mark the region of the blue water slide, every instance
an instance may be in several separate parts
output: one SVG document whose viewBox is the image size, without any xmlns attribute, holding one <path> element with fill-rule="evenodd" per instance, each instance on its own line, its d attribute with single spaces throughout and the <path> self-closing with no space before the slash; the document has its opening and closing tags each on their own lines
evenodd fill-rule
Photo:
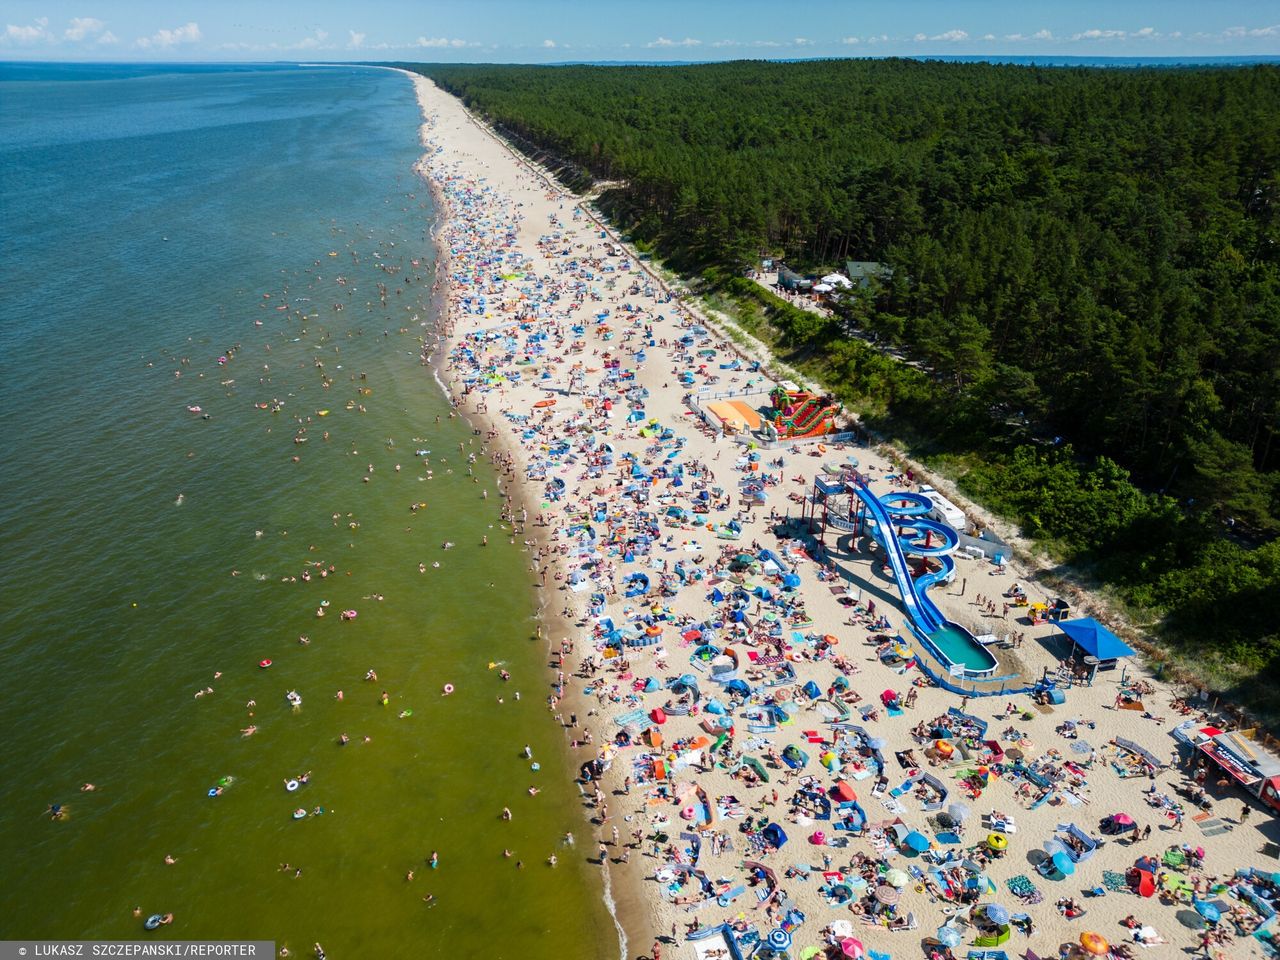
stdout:
<svg viewBox="0 0 1280 960">
<path fill-rule="evenodd" d="M 884 545 L 893 575 L 903 600 L 905 611 L 922 633 L 929 635 L 941 629 L 947 620 L 917 585 L 911 574 L 902 545 L 895 531 L 894 521 L 885 505 L 863 482 L 859 480 L 854 486 L 854 491 L 865 504 L 878 533 L 878 538 Z M 914 518 L 904 524 L 918 530 L 929 522 Z M 952 536 L 952 549 L 955 543 L 953 531 Z"/>
</svg>

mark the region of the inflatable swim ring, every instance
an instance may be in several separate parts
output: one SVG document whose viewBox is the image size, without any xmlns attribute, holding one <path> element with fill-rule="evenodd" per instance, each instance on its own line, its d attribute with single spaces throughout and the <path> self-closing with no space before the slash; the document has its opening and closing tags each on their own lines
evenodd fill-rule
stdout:
<svg viewBox="0 0 1280 960">
<path fill-rule="evenodd" d="M 268 659 L 264 659 L 259 662 L 259 667 L 264 669 L 269 668 L 272 664 L 272 660 Z"/>
<path fill-rule="evenodd" d="M 155 914 L 148 917 L 144 922 L 145 929 L 150 930 L 156 930 L 162 923 L 163 919 L 163 915 L 159 914 Z"/>
<path fill-rule="evenodd" d="M 681 810 L 680 814 L 681 818 L 690 821 L 694 819 L 695 815 L 695 809 L 692 805 L 688 805 Z"/>
<path fill-rule="evenodd" d="M 299 820 L 304 818 L 307 816 L 307 812 L 304 808 L 299 808 L 293 811 L 292 818 L 295 820 Z"/>
<path fill-rule="evenodd" d="M 234 780 L 234 778 L 230 776 L 224 776 L 218 780 L 218 785 L 224 787 L 230 785 Z"/>
<path fill-rule="evenodd" d="M 824 454 L 827 452 L 827 448 L 825 444 L 818 444 L 817 450 L 820 454 Z"/>
<path fill-rule="evenodd" d="M 531 770 L 536 772 L 540 770 L 540 764 L 537 762 L 533 762 L 531 765 Z"/>
<path fill-rule="evenodd" d="M 208 790 L 207 795 L 211 798 L 219 796 L 219 788 L 215 787 Z"/>
<path fill-rule="evenodd" d="M 285 783 L 285 787 L 288 792 L 295 792 L 299 787 L 299 782 L 295 779 L 290 779 Z"/>
<path fill-rule="evenodd" d="M 454 691 L 454 686 L 450 683 L 446 683 L 443 688 L 442 695 L 451 695 Z"/>
</svg>

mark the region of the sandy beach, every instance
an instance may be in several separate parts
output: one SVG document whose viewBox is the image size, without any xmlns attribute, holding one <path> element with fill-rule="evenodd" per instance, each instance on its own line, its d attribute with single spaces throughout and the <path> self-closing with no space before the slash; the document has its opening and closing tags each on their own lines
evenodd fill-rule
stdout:
<svg viewBox="0 0 1280 960">
<path fill-rule="evenodd" d="M 600 860 L 624 935 L 623 957 L 712 958 L 756 954 L 941 956 L 985 948 L 1045 957 L 1097 949 L 1099 933 L 1115 955 L 1264 957 L 1252 910 L 1237 893 L 1237 870 L 1278 866 L 1260 851 L 1276 834 L 1267 809 L 1206 773 L 1210 801 L 1202 812 L 1181 793 L 1197 774 L 1171 731 L 1211 720 L 1134 662 L 1065 691 L 1064 704 L 1036 703 L 1028 694 L 964 698 L 932 684 L 900 649 L 911 644 L 898 590 L 871 538 L 828 529 L 821 548 L 798 517 L 815 477 L 855 472 L 880 496 L 916 488 L 884 451 L 836 443 L 755 450 L 708 427 L 683 398 L 699 391 L 733 391 L 758 407 L 774 384 L 766 367 L 754 373 L 710 323 L 677 300 L 618 237 L 427 80 L 412 76 L 423 113 L 421 169 L 442 205 L 440 287 L 448 306 L 433 359 L 457 409 L 474 424 L 503 475 L 507 515 L 530 552 L 531 573 L 542 588 L 549 661 L 548 723 L 560 723 L 581 782 L 585 823 L 565 855 Z M 998 668 L 1032 681 L 1057 671 L 1068 646 L 1053 624 L 1030 625 L 1020 604 L 1052 601 L 1025 570 L 955 553 L 955 578 L 929 594 L 946 616 L 976 633 L 1009 637 Z M 1134 891 L 1140 857 L 1149 857 L 1153 897 Z M 1221 917 L 1214 932 L 1195 922 L 1197 908 Z M 1055 850 L 1071 868 L 1041 872 Z M 1116 746 L 1121 738 L 1150 756 Z"/>
</svg>

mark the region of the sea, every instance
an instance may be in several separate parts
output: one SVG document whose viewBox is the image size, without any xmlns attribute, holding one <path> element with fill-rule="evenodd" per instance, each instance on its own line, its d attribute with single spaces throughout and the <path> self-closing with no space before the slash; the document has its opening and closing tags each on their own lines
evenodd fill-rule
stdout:
<svg viewBox="0 0 1280 960">
<path fill-rule="evenodd" d="M 619 951 L 561 729 L 550 716 L 548 639 L 537 635 L 538 598 L 524 541 L 501 520 L 498 481 L 470 424 L 454 417 L 421 351 L 432 334 L 435 207 L 417 173 L 419 111 L 406 76 L 360 67 L 26 65 L 0 65 L 0 584 L 0 772 L 0 938 L 272 939 L 296 956 L 383 957 L 597 958 Z M 172 923 L 147 932 L 145 918 L 172 913 Z"/>
</svg>

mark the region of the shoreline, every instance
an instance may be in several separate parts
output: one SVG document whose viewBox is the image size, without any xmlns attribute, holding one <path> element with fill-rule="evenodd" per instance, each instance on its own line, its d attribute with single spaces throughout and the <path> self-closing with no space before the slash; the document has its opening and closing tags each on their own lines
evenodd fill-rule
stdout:
<svg viewBox="0 0 1280 960">
<path fill-rule="evenodd" d="M 624 340 L 616 343 L 593 343 L 589 333 L 573 332 L 584 343 L 581 349 L 568 351 L 580 355 L 584 367 L 603 347 L 624 358 L 627 365 L 638 364 L 634 382 L 649 393 L 646 416 L 681 429 L 681 462 L 698 465 L 693 476 L 703 478 L 703 484 L 716 483 L 716 472 L 728 473 L 737 454 L 732 446 L 693 429 L 680 392 L 685 388 L 666 381 L 668 334 L 705 318 L 683 305 L 647 265 L 629 256 L 625 271 L 616 271 L 607 256 L 594 256 L 593 241 L 608 236 L 610 242 L 618 243 L 617 235 L 577 198 L 554 184 L 545 174 L 464 109 L 457 100 L 417 74 L 405 72 L 413 82 L 423 116 L 423 145 L 429 150 L 418 166 L 430 185 L 440 213 L 440 228 L 432 234 L 438 248 L 437 274 L 441 278 L 441 308 L 447 315 L 432 353 L 434 373 L 445 387 L 458 414 L 479 425 L 498 471 L 503 494 L 511 497 L 511 509 L 528 511 L 530 518 L 539 513 L 536 480 L 526 482 L 516 471 L 530 473 L 548 437 L 573 436 L 586 425 L 617 448 L 636 455 L 636 463 L 652 450 L 649 440 L 587 402 L 590 390 L 576 391 L 566 369 L 555 370 L 552 361 L 535 362 L 526 356 L 528 374 L 535 372 L 538 362 L 546 364 L 543 381 L 534 381 L 531 375 L 517 382 L 504 377 L 461 384 L 451 358 L 464 343 L 485 351 L 491 364 L 506 350 L 506 367 L 491 365 L 492 370 L 518 370 L 511 365 L 515 348 L 492 349 L 497 337 L 488 340 L 467 339 L 516 317 L 524 320 L 527 328 L 543 330 L 561 344 L 565 324 L 590 324 L 590 316 L 598 310 L 613 312 L 620 334 L 631 324 Z M 1034 844 L 1053 832 L 1056 821 L 1074 818 L 1092 829 L 1092 821 L 1120 809 L 1156 822 L 1161 830 L 1146 852 L 1156 851 L 1162 841 L 1198 839 L 1199 831 L 1189 830 L 1183 838 L 1180 817 L 1174 830 L 1168 808 L 1146 811 L 1136 783 L 1112 776 L 1109 769 L 1116 751 L 1107 745 L 1124 736 L 1137 739 L 1164 763 L 1172 744 L 1168 729 L 1185 716 L 1171 713 L 1173 690 L 1136 663 L 1126 671 L 1150 689 L 1143 717 L 1108 706 L 1119 695 L 1119 675 L 1101 675 L 1094 686 L 1073 688 L 1066 706 L 1058 707 L 1056 717 L 1016 710 L 1026 734 L 1019 739 L 1029 754 L 1036 741 L 1060 767 L 1069 745 L 1055 738 L 1063 736 L 1064 721 L 1070 720 L 1072 733 L 1077 723 L 1087 725 L 1088 774 L 1061 774 L 1070 786 L 1045 797 L 1051 802 L 1027 807 L 1019 805 L 1018 794 L 988 801 L 1007 809 L 1014 804 L 1023 833 L 1015 839 Z M 563 578 L 572 575 L 566 530 L 570 529 L 569 510 L 596 509 L 601 496 L 617 507 L 617 494 L 606 485 L 608 474 L 603 471 L 588 474 L 598 477 L 595 490 L 568 475 L 578 473 L 573 454 L 559 472 L 564 478 L 562 499 L 543 504 L 540 511 L 553 515 L 547 526 L 539 527 L 531 519 L 523 535 L 532 538 L 536 555 L 556 571 L 554 583 L 571 613 L 567 618 L 554 608 L 561 601 L 551 597 L 552 582 L 546 584 L 539 604 L 539 618 L 551 658 L 555 657 L 557 640 L 569 640 L 583 649 L 572 651 L 577 669 L 564 662 L 565 697 L 552 705 L 552 712 L 584 714 L 590 729 L 602 745 L 615 734 L 603 714 L 616 714 L 625 707 L 610 704 L 658 706 L 667 690 L 648 700 L 634 685 L 628 694 L 626 680 L 647 673 L 662 678 L 687 672 L 679 661 L 667 667 L 665 655 L 650 664 L 651 647 L 627 651 L 614 661 L 593 662 L 599 650 L 593 647 L 584 595 L 568 590 Z M 872 639 L 890 635 L 901 622 L 892 580 L 886 578 L 858 542 L 838 537 L 828 555 L 846 567 L 845 582 L 858 584 L 858 604 L 842 604 L 835 598 L 836 590 L 809 589 L 803 591 L 804 618 L 844 643 L 833 665 L 831 657 L 813 656 L 801 641 L 786 646 L 787 658 L 795 664 L 795 672 L 820 680 L 819 687 L 828 687 L 839 674 L 854 682 L 873 705 L 878 690 L 887 685 L 918 694 L 921 705 L 903 717 L 865 720 L 881 736 L 896 735 L 895 747 L 921 748 L 920 740 L 911 740 L 908 728 L 914 711 L 916 719 L 945 713 L 960 700 L 937 687 L 913 684 L 907 669 L 890 669 L 868 648 L 877 645 Z M 643 828 L 647 819 L 651 834 L 684 826 L 668 819 L 672 798 L 683 813 L 685 799 L 696 791 L 707 799 L 699 832 L 718 846 L 726 836 L 730 845 L 714 851 L 715 865 L 707 865 L 707 874 L 734 876 L 730 866 L 751 852 L 745 847 L 735 851 L 732 844 L 747 842 L 742 831 L 719 833 L 749 805 L 752 811 L 793 825 L 791 847 L 775 856 L 786 861 L 806 854 L 841 859 L 846 854 L 823 844 L 803 847 L 802 831 L 807 834 L 811 822 L 793 803 L 779 806 L 778 788 L 793 776 L 779 765 L 771 792 L 741 776 L 741 767 L 729 771 L 725 762 L 699 750 L 694 753 L 670 753 L 669 793 L 653 781 L 636 780 L 637 793 L 646 799 L 633 812 L 630 782 L 620 791 L 624 770 L 630 778 L 632 752 L 620 750 L 606 781 L 612 789 L 607 804 L 617 803 L 627 814 L 628 823 Z M 661 874 L 664 855 L 658 845 L 651 853 L 638 841 L 633 848 L 636 855 L 627 865 L 609 864 L 605 873 L 616 904 L 611 912 L 626 938 L 622 942 L 623 956 L 649 956 L 648 943 L 664 937 L 677 956 L 692 956 L 678 928 L 690 922 L 717 923 L 723 911 L 712 908 L 698 913 L 710 901 L 676 902 L 664 894 L 665 884 L 645 885 L 656 869 Z M 1029 634 L 1025 649 L 1020 645 L 1010 656 L 1026 677 L 1057 666 L 1057 653 L 1051 627 L 1011 627 L 1007 606 L 1002 616 L 987 609 L 991 597 L 1007 596 L 1011 584 L 1024 575 L 1023 568 L 992 569 L 978 561 L 965 561 L 957 569 L 957 577 L 965 577 L 959 592 L 938 588 L 933 598 L 955 618 L 993 630 Z M 500 282 L 492 274 L 502 271 L 484 258 L 485 252 L 518 254 L 532 270 L 521 268 L 519 274 L 528 283 L 543 272 L 561 294 L 572 290 L 574 303 L 568 308 L 558 299 L 543 292 L 542 282 L 526 302 L 524 296 L 514 297 L 515 289 L 505 278 Z M 789 543 L 776 532 L 788 524 L 740 508 L 738 517 L 742 521 L 742 544 L 769 541 L 768 546 L 792 557 L 808 581 L 818 567 L 802 552 L 788 554 Z M 809 921 L 803 928 L 804 942 L 815 942 L 820 924 L 849 916 L 845 911 L 834 911 L 817 894 L 815 882 L 789 873 L 786 887 Z M 713 609 L 702 597 L 703 588 L 676 590 L 659 600 L 655 594 L 638 605 L 652 601 L 669 606 L 672 620 L 689 623 L 705 619 Z M 445 248 L 452 231 L 473 230 L 467 251 L 476 265 L 469 292 L 450 282 L 449 251 Z M 803 491 L 805 486 L 788 486 L 797 471 L 806 476 L 842 458 L 842 451 L 810 451 L 815 460 L 792 451 L 781 469 L 775 497 L 785 490 Z M 669 537 L 660 546 L 669 554 L 681 550 L 674 538 L 680 538 L 685 551 L 726 555 L 710 531 L 685 524 L 660 530 Z M 1111 938 L 1117 936 L 1114 925 L 1124 911 L 1150 908 L 1152 901 L 1131 901 L 1118 895 L 1108 900 L 1090 901 L 1093 929 L 1103 929 Z M 1036 913 L 1039 935 L 1009 944 L 1009 948 L 1025 943 L 1043 954 L 1052 950 L 1050 939 L 1069 937 L 1074 926 L 1051 911 Z M 630 607 L 611 592 L 617 588 L 620 574 L 612 560 L 604 560 L 591 574 L 593 587 L 610 594 L 606 615 L 621 621 Z M 907 804 L 863 797 L 869 821 L 883 825 L 885 812 L 916 827 L 924 822 L 919 813 L 907 813 Z M 871 627 L 872 617 L 844 617 L 861 607 L 864 593 L 883 603 L 879 612 L 893 619 L 889 630 Z M 936 897 L 924 903 L 922 883 L 910 905 L 922 918 L 922 929 L 941 921 Z M 817 697 L 806 698 L 801 725 L 822 727 L 830 721 Z M 1024 862 L 997 858 L 991 869 L 991 880 L 1001 883 L 1019 870 L 1032 873 Z M 728 907 L 729 916 L 724 919 L 760 923 L 764 933 L 764 915 L 758 910 L 767 904 Z M 1180 943 L 1187 930 L 1178 930 L 1171 910 L 1152 921 L 1171 942 Z M 470 214 L 455 208 L 449 200 L 442 178 L 476 202 Z M 673 726 L 687 734 L 686 741 L 699 731 L 687 722 L 695 717 L 669 716 L 663 737 L 674 738 Z M 574 728 L 570 767 L 598 753 L 590 743 L 580 743 Z M 611 818 L 592 817 L 612 860 L 620 860 L 621 843 L 609 844 L 605 825 Z M 944 780 L 960 779 L 962 771 L 947 763 L 930 758 L 932 773 Z M 860 933 L 868 940 L 868 947 L 887 951 L 892 946 L 888 930 Z M 1113 870 L 1123 870 L 1125 851 L 1113 843 L 1108 856 L 1096 858 Z M 666 636 L 660 649 L 670 646 L 669 655 L 682 662 L 689 642 Z M 642 321 L 656 361 L 645 363 L 645 347 L 631 342 Z M 991 707 L 1003 707 L 1007 698 L 980 699 L 971 710 L 987 716 Z M 976 611 L 965 591 L 969 579 L 974 579 L 974 592 L 988 593 L 987 601 Z M 1048 894 L 1078 892 L 1079 885 L 1036 882 Z M 727 806 L 730 812 L 718 817 L 716 798 L 743 799 Z M 1230 867 L 1251 865 L 1253 854 L 1235 853 Z M 1213 872 L 1223 872 L 1221 843 L 1213 848 Z M 731 342 L 715 342 L 715 348 L 731 356 L 739 353 Z M 1182 771 L 1168 764 L 1156 775 L 1178 779 Z M 535 411 L 533 404 L 547 397 L 557 402 L 545 411 Z M 559 271 L 563 277 L 573 268 L 575 281 L 557 281 L 547 270 Z M 660 553 L 647 565 L 651 573 L 667 564 Z M 781 747 L 789 736 L 782 728 L 769 739 Z M 887 452 L 859 452 L 866 459 L 887 460 Z M 743 648 L 759 645 L 759 637 L 739 637 Z M 622 293 L 610 296 L 618 280 L 627 283 Z M 665 854 L 678 862 L 681 854 L 672 846 Z M 852 760 L 855 782 L 864 769 Z M 1009 897 L 1001 884 L 992 899 Z M 697 546 L 698 537 L 714 542 L 709 548 Z M 906 764 L 888 776 L 907 776 Z M 1220 802 L 1238 801 L 1243 798 L 1229 793 Z M 582 210 L 592 225 L 580 221 L 575 211 Z M 1256 817 L 1248 829 L 1252 832 L 1263 826 Z M 1232 836 L 1232 847 L 1242 845 L 1243 838 Z M 856 784 L 860 797 L 870 783 Z M 688 495 L 663 491 L 677 500 Z M 589 717 L 598 710 L 602 715 L 591 724 Z M 732 474 L 721 485 L 733 487 Z M 842 745 L 842 736 L 834 737 L 836 749 Z M 854 636 L 863 629 L 873 637 Z M 594 280 L 580 283 L 583 273 Z M 995 726 L 1004 722 L 998 717 L 990 722 Z M 986 785 L 976 789 L 975 802 Z M 580 848 L 589 857 L 592 846 Z M 964 788 L 966 780 L 950 789 Z M 790 520 L 791 507 L 787 508 L 786 522 Z M 816 765 L 804 769 L 812 775 Z M 778 547 L 769 538 L 779 537 Z"/>
<path fill-rule="evenodd" d="M 450 221 L 457 215 L 444 192 L 429 174 L 424 158 L 413 168 L 428 185 L 439 216 L 430 238 L 437 251 L 435 270 L 438 287 L 432 286 L 433 313 L 431 329 L 435 342 L 428 351 L 424 340 L 423 360 L 456 414 L 473 427 L 474 434 L 484 436 L 486 447 L 497 448 L 485 453 L 497 477 L 498 490 L 512 499 L 517 507 L 535 515 L 537 510 L 529 489 L 514 480 L 501 461 L 504 456 L 515 462 L 517 448 L 498 430 L 499 424 L 485 410 L 468 410 L 455 393 L 448 361 L 449 352 L 457 343 L 448 302 L 449 253 L 443 242 Z M 618 934 L 621 960 L 627 960 L 629 944 L 642 942 L 649 931 L 639 920 L 644 891 L 638 880 L 614 884 L 612 872 L 605 870 L 600 892 L 607 912 Z M 549 670 L 557 654 L 557 638 L 568 638 L 578 629 L 572 620 L 554 609 L 551 593 L 533 582 L 531 588 L 537 590 L 537 631 L 529 639 L 543 641 Z M 419 139 L 424 147 L 429 145 L 429 106 L 421 94 L 425 77 L 397 69 L 412 81 L 422 116 Z M 543 549 L 550 548 L 549 527 L 528 524 L 524 532 Z M 589 707 L 585 698 L 569 696 L 564 699 L 585 715 Z M 566 769 L 574 769 L 572 753 L 565 751 Z"/>
</svg>

